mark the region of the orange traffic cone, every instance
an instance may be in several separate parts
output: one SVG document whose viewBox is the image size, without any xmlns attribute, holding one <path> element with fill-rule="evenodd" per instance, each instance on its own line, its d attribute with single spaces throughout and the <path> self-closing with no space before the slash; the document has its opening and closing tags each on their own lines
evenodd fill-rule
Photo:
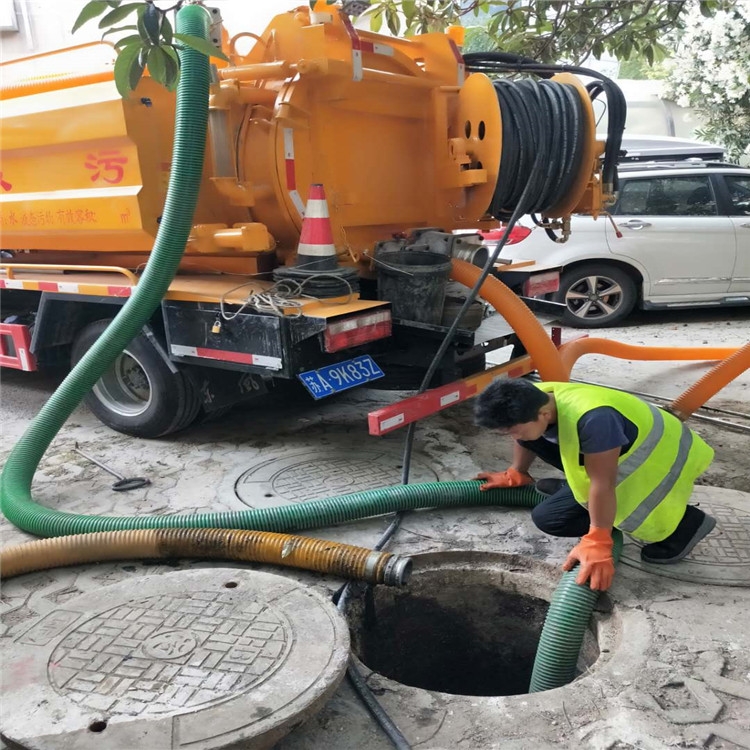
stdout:
<svg viewBox="0 0 750 750">
<path fill-rule="evenodd" d="M 331 298 L 356 293 L 359 289 L 358 271 L 353 267 L 339 266 L 332 230 L 327 201 L 322 183 L 311 185 L 296 256 L 295 266 L 274 269 L 273 279 L 280 282 L 294 282 L 296 291 L 304 290 L 305 295 L 323 298 Z"/>
<path fill-rule="evenodd" d="M 297 250 L 296 267 L 312 271 L 325 271 L 337 269 L 337 256 L 333 238 L 328 206 L 323 185 L 319 184 L 311 185 L 302 225 L 300 238 Z"/>
</svg>

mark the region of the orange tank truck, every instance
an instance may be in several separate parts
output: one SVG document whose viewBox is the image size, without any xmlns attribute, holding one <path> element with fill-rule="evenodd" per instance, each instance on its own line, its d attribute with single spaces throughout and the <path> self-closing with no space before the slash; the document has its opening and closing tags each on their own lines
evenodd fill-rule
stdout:
<svg viewBox="0 0 750 750">
<path fill-rule="evenodd" d="M 183 261 L 158 313 L 86 398 L 96 416 L 114 429 L 145 438 L 165 434 L 289 382 L 301 383 L 315 399 L 363 383 L 404 385 L 430 361 L 446 323 L 442 296 L 427 323 L 400 317 L 393 299 L 379 299 L 377 253 L 415 249 L 482 262 L 488 257 L 478 232 L 499 223 L 487 212 L 502 176 L 503 130 L 500 105 L 491 79 L 481 72 L 469 73 L 457 46 L 448 35 L 436 33 L 402 39 L 357 30 L 339 7 L 332 5 L 317 13 L 304 6 L 276 16 L 263 33 L 223 34 L 229 63 L 214 66 L 209 108 L 209 133 L 200 195 Z M 138 280 L 157 233 L 171 167 L 175 96 L 146 75 L 126 100 L 118 94 L 113 77 L 114 47 L 97 43 L 3 63 L 0 199 L 2 318 L 0 333 L 0 365 L 29 371 L 53 362 L 76 362 L 99 336 Z M 597 213 L 608 195 L 599 170 L 603 144 L 596 141 L 590 99 L 578 79 L 564 72 L 556 80 L 579 100 L 579 151 L 565 197 L 546 217 L 563 217 L 574 210 Z M 484 365 L 473 330 L 461 328 L 434 381 L 447 382 Z M 499 265 L 494 272 L 514 287 L 551 279 L 534 268 Z"/>
</svg>

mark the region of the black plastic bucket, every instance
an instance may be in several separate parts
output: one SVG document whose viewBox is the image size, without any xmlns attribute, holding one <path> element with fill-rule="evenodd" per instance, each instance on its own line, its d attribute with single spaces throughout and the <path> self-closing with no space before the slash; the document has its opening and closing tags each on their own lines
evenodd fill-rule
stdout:
<svg viewBox="0 0 750 750">
<path fill-rule="evenodd" d="M 442 318 L 446 287 L 451 268 L 451 259 L 445 255 L 428 251 L 416 250 L 400 250 L 378 253 L 376 260 L 379 299 L 391 302 L 393 317 L 427 324 L 440 325 Z"/>
</svg>

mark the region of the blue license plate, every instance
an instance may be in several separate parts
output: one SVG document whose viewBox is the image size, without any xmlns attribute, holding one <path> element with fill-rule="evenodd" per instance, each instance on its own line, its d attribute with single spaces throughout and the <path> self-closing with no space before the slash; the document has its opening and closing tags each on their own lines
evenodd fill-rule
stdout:
<svg viewBox="0 0 750 750">
<path fill-rule="evenodd" d="M 299 374 L 298 377 L 307 390 L 316 400 L 363 384 L 384 377 L 384 373 L 369 355 L 363 355 L 356 358 L 318 369 Z"/>
</svg>

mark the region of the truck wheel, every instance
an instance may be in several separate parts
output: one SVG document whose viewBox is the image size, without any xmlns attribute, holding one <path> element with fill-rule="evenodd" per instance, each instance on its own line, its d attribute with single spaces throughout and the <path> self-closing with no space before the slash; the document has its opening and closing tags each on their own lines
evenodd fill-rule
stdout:
<svg viewBox="0 0 750 750">
<path fill-rule="evenodd" d="M 185 370 L 172 371 L 147 336 L 140 332 L 129 344 L 97 382 L 84 400 L 93 413 L 105 424 L 117 431 L 140 438 L 154 438 L 183 429 L 194 421 L 200 408 L 200 399 L 192 380 Z M 76 365 L 109 325 L 112 319 L 103 319 L 89 324 L 80 331 L 72 347 L 71 364 Z"/>
<path fill-rule="evenodd" d="M 553 300 L 567 305 L 562 321 L 571 326 L 590 328 L 611 326 L 625 318 L 633 309 L 637 300 L 637 292 L 635 282 L 626 272 L 612 265 L 600 264 L 585 264 L 566 271 L 561 276 L 559 289 L 553 296 Z"/>
</svg>

